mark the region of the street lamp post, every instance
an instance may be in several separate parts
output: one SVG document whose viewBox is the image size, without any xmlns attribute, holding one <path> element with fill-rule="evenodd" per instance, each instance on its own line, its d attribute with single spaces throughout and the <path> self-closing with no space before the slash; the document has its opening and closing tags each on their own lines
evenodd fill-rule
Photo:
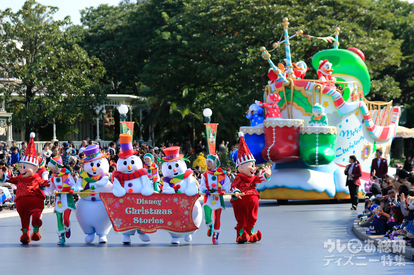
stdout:
<svg viewBox="0 0 414 275">
<path fill-rule="evenodd" d="M 100 106 L 95 109 L 97 116 L 96 118 L 97 122 L 97 132 L 96 141 L 101 141 L 100 136 L 100 129 L 99 125 L 100 121 L 100 114 L 101 110 L 103 107 L 104 106 Z"/>
<path fill-rule="evenodd" d="M 127 115 L 128 111 L 128 107 L 126 105 L 122 104 L 118 107 L 118 110 L 120 114 L 120 120 L 121 122 L 125 122 L 126 120 Z M 120 123 L 120 133 L 122 133 L 122 123 Z"/>
<path fill-rule="evenodd" d="M 209 108 L 207 108 L 203 110 L 203 115 L 205 118 L 206 123 L 210 123 L 211 122 L 212 110 Z"/>
<path fill-rule="evenodd" d="M 205 118 L 206 124 L 205 122 L 206 129 L 207 149 L 208 154 L 214 154 L 215 152 L 216 137 L 217 125 L 219 125 L 215 123 L 211 123 L 212 110 L 209 108 L 207 108 L 203 110 L 203 115 Z"/>
</svg>

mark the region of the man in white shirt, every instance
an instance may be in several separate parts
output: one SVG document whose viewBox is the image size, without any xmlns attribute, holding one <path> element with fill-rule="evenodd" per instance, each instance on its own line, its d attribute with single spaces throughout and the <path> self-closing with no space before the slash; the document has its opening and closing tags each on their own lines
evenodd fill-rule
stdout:
<svg viewBox="0 0 414 275">
<path fill-rule="evenodd" d="M 83 152 L 83 151 L 87 146 L 87 141 L 85 140 L 83 140 L 81 144 L 81 148 L 79 150 L 79 154 Z"/>
</svg>

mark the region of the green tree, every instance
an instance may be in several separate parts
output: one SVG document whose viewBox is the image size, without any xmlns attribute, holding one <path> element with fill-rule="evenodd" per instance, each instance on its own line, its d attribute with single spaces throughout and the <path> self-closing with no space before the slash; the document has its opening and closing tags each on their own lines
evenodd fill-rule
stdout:
<svg viewBox="0 0 414 275">
<path fill-rule="evenodd" d="M 70 29 L 71 34 L 76 38 L 76 42 L 86 50 L 90 56 L 96 56 L 103 64 L 106 70 L 105 74 L 100 80 L 103 84 L 108 86 L 111 93 L 130 93 L 137 94 L 141 84 L 137 83 L 137 77 L 134 73 L 133 66 L 130 66 L 130 53 L 126 52 L 127 40 L 131 37 L 125 37 L 125 33 L 129 27 L 127 23 L 129 17 L 137 8 L 137 4 L 131 4 L 127 3 L 116 6 L 111 6 L 104 4 L 94 7 L 87 8 L 81 11 L 81 26 L 72 26 Z"/>
<path fill-rule="evenodd" d="M 0 66 L 5 76 L 15 78 L 20 81 L 5 84 L 1 91 L 7 103 L 7 109 L 14 113 L 12 122 L 15 127 L 26 130 L 27 135 L 39 127 L 43 127 L 52 122 L 54 118 L 70 125 L 77 119 L 81 119 L 83 115 L 89 113 L 92 108 L 105 99 L 105 93 L 103 87 L 99 85 L 99 79 L 104 73 L 104 68 L 98 58 L 88 56 L 87 52 L 73 42 L 73 38 L 64 30 L 71 24 L 69 16 L 62 20 L 53 20 L 53 14 L 59 9 L 51 6 L 45 6 L 31 0 L 25 2 L 22 8 L 17 13 L 8 8 L 0 13 L 0 19 L 2 30 L 0 34 Z M 12 93 L 17 93 L 17 97 L 11 97 Z"/>
<path fill-rule="evenodd" d="M 372 80 L 372 88 L 368 100 L 411 99 L 414 82 L 414 64 L 412 56 L 414 51 L 411 35 L 413 28 L 413 5 L 397 0 L 376 1 L 372 0 L 212 0 L 208 1 L 198 0 L 181 1 L 167 0 L 148 0 L 143 3 L 131 4 L 127 1 L 119 6 L 102 5 L 82 12 L 82 25 L 77 33 L 81 45 L 92 55 L 98 56 L 104 63 L 107 73 L 101 81 L 112 86 L 112 91 L 118 93 L 132 93 L 149 97 L 143 121 L 144 129 L 155 129 L 156 140 L 183 141 L 188 138 L 197 139 L 204 138 L 204 129 L 202 111 L 206 106 L 213 110 L 212 121 L 220 123 L 218 130 L 218 141 L 227 140 L 234 144 L 239 126 L 249 124 L 244 115 L 250 104 L 262 98 L 267 79 L 266 75 L 269 66 L 260 56 L 259 47 L 264 46 L 272 50 L 272 44 L 283 38 L 282 17 L 288 17 L 290 21 L 289 31 L 291 35 L 300 29 L 313 36 L 327 36 L 333 34 L 335 27 L 340 27 L 340 48 L 357 47 L 364 52 Z M 320 40 L 301 37 L 291 40 L 292 57 L 294 61 L 303 60 L 310 66 L 312 56 L 319 51 L 334 46 Z M 284 47 L 272 51 L 273 61 L 283 63 L 285 56 Z M 310 67 L 306 78 L 317 78 L 316 72 Z"/>
</svg>

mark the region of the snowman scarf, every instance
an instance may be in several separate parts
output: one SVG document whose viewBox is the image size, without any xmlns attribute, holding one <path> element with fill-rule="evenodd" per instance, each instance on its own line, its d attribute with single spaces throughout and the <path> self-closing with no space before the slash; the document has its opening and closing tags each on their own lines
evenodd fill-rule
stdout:
<svg viewBox="0 0 414 275">
<path fill-rule="evenodd" d="M 164 177 L 163 180 L 164 184 L 167 183 L 171 186 L 170 187 L 174 188 L 175 184 L 178 183 L 192 175 L 193 175 L 193 171 L 190 169 L 189 169 L 184 173 L 171 178 L 167 177 Z M 177 193 L 177 190 L 176 191 Z"/>
<path fill-rule="evenodd" d="M 114 180 L 114 178 L 118 179 L 118 180 L 122 187 L 124 187 L 124 182 L 127 181 L 139 178 L 145 175 L 148 176 L 147 172 L 145 169 L 141 168 L 142 169 L 139 169 L 133 173 L 123 173 L 119 171 L 114 171 L 112 174 L 112 183 Z"/>
<path fill-rule="evenodd" d="M 91 187 L 90 183 L 94 183 L 98 181 L 104 177 L 106 176 L 110 177 L 108 173 L 104 173 L 98 176 L 93 176 L 89 175 L 86 171 L 83 171 L 80 175 L 81 178 L 82 176 L 82 185 L 83 189 L 82 192 L 87 191 L 91 189 Z M 88 196 L 90 195 L 88 194 L 81 194 L 81 198 Z M 94 187 L 92 190 L 95 189 Z"/>
</svg>

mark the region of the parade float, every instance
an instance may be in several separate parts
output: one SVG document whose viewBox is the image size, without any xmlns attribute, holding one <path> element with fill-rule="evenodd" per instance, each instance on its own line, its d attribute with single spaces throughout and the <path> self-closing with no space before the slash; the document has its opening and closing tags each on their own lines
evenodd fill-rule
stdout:
<svg viewBox="0 0 414 275">
<path fill-rule="evenodd" d="M 264 103 L 257 101 L 249 107 L 247 117 L 251 122 L 250 126 L 240 127 L 240 131 L 244 133 L 245 139 L 258 164 L 274 162 L 271 180 L 257 186 L 262 199 L 276 199 L 280 202 L 304 199 L 349 199 L 349 192 L 345 181 L 344 170 L 350 155 L 355 155 L 362 165 L 362 185 L 359 191 L 360 198 L 364 196 L 364 184 L 370 180 L 370 168 L 376 149 L 382 149 L 384 156 L 389 162 L 391 143 L 396 133 L 400 116 L 400 107 L 392 106 L 392 102 L 370 102 L 365 97 L 370 91 L 370 77 L 363 52 L 356 48 L 338 49 L 339 28 L 335 29 L 334 37 L 314 37 L 306 35 L 309 39 L 316 38 L 334 43 L 334 48 L 318 52 L 312 58 L 312 66 L 318 73 L 318 79 L 310 80 L 305 77 L 308 67 L 304 61 L 292 62 L 289 39 L 305 35 L 300 31 L 289 37 L 288 30 L 289 21 L 285 17 L 282 24 L 284 29 L 284 40 L 273 44 L 274 50 L 284 44 L 286 53 L 286 68 L 281 64 L 275 65 L 268 50 L 264 47 L 260 48 L 263 58 L 271 65 L 268 73 L 269 81 L 263 96 Z M 279 112 L 281 116 L 268 115 L 269 110 Z M 237 150 L 232 153 L 232 160 L 235 161 Z"/>
</svg>

